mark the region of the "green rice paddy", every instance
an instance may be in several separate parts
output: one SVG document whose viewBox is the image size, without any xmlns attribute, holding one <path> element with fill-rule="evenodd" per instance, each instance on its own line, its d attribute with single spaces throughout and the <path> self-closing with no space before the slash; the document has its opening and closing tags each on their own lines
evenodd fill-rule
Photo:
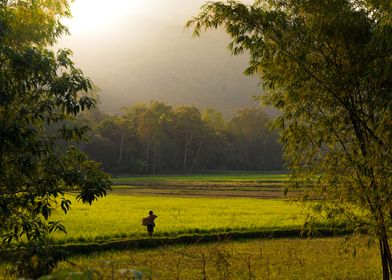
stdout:
<svg viewBox="0 0 392 280">
<path fill-rule="evenodd" d="M 128 183 L 133 184 L 137 183 L 144 184 L 162 182 L 170 183 L 174 184 L 183 183 L 196 183 L 204 182 L 208 183 L 215 182 L 225 183 L 230 182 L 254 182 L 258 183 L 263 182 L 280 182 L 288 180 L 288 174 L 276 173 L 245 172 L 223 172 L 222 173 L 204 174 L 174 175 L 170 175 L 142 176 L 121 176 L 113 178 L 114 184 L 124 184 Z"/>
<path fill-rule="evenodd" d="M 54 214 L 51 219 L 62 221 L 67 230 L 68 234 L 56 233 L 52 236 L 57 242 L 66 243 L 106 240 L 118 238 L 125 238 L 145 236 L 145 227 L 141 225 L 141 219 L 148 215 L 148 210 L 153 210 L 157 216 L 155 236 L 174 236 L 184 233 L 201 233 L 254 230 L 261 229 L 288 228 L 300 228 L 304 221 L 304 211 L 299 205 L 282 200 L 243 198 L 176 197 L 156 196 L 138 196 L 109 194 L 107 197 L 103 198 L 89 206 L 76 201 L 74 197 L 70 197 L 72 202 L 72 208 L 65 216 L 59 208 Z"/>
<path fill-rule="evenodd" d="M 186 234 L 196 238 L 198 234 L 266 231 L 301 228 L 304 222 L 306 213 L 301 204 L 287 200 L 281 193 L 287 178 L 287 174 L 268 174 L 248 172 L 215 174 L 119 177 L 113 179 L 115 185 L 112 193 L 89 206 L 77 201 L 74 195 L 67 195 L 72 202 L 72 209 L 65 215 L 58 207 L 50 219 L 63 222 L 68 234 L 57 232 L 51 235 L 56 244 L 82 244 L 89 243 L 94 246 L 101 242 L 146 238 L 146 229 L 140 222 L 152 209 L 158 216 L 154 236 L 159 237 L 173 237 Z M 203 244 L 162 246 L 154 249 L 129 249 L 118 251 L 108 251 L 82 256 L 71 257 L 67 262 L 61 262 L 56 270 L 67 269 L 82 271 L 92 269 L 98 272 L 102 279 L 132 279 L 130 272 L 133 269 L 143 272 L 143 279 L 379 279 L 381 275 L 378 252 L 376 246 L 368 244 L 366 238 L 351 239 L 347 242 L 341 238 L 296 239 L 274 239 L 266 238 L 257 240 L 231 241 Z M 6 264 L 0 266 L 0 279 L 8 279 L 4 273 Z"/>
</svg>

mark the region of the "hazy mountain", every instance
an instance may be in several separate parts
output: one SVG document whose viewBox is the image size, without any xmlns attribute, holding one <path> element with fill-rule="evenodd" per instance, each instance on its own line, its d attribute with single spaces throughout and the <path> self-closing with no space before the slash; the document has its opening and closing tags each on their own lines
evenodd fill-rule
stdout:
<svg viewBox="0 0 392 280">
<path fill-rule="evenodd" d="M 101 90 L 101 109 L 110 113 L 118 111 L 121 107 L 126 106 L 139 102 L 147 102 L 151 100 L 158 100 L 173 104 L 191 104 L 203 108 L 208 107 L 217 109 L 228 115 L 236 108 L 255 104 L 251 97 L 260 93 L 259 79 L 245 76 L 243 72 L 247 64 L 247 56 L 233 57 L 227 49 L 229 38 L 223 31 L 210 31 L 203 34 L 201 38 L 193 38 L 191 30 L 184 29 L 184 21 L 157 19 L 138 15 L 131 18 L 123 24 L 103 29 L 99 32 L 85 33 L 73 32 L 73 35 L 62 39 L 60 46 L 68 47 L 74 51 L 74 60 Z"/>
</svg>

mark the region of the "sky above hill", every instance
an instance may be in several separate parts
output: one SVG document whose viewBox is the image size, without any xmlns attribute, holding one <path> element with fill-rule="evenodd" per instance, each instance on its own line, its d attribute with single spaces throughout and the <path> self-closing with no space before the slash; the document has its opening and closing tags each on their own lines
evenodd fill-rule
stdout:
<svg viewBox="0 0 392 280">
<path fill-rule="evenodd" d="M 233 57 L 227 49 L 230 38 L 222 31 L 208 31 L 199 38 L 192 37 L 192 31 L 184 28 L 186 21 L 197 15 L 200 8 L 205 2 L 204 0 L 76 0 L 71 6 L 73 18 L 64 20 L 72 35 L 61 38 L 58 46 L 69 48 L 74 51 L 74 59 L 77 64 L 93 81 L 100 89 L 101 109 L 110 113 L 117 112 L 122 107 L 142 102 L 156 100 L 178 105 L 186 104 L 195 105 L 201 109 L 209 107 L 222 111 L 227 115 L 237 108 L 256 104 L 251 97 L 261 93 L 257 78 L 244 76 L 243 72 L 247 64 L 247 56 Z"/>
</svg>

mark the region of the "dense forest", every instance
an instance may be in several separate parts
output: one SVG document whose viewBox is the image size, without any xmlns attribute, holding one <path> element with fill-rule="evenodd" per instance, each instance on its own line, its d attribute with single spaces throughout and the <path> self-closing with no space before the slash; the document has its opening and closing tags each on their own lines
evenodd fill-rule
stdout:
<svg viewBox="0 0 392 280">
<path fill-rule="evenodd" d="M 182 172 L 192 172 L 214 170 L 283 170 L 282 149 L 277 133 L 269 130 L 267 126 L 269 119 L 266 113 L 259 107 L 253 107 L 238 109 L 230 120 L 226 120 L 220 112 L 212 109 L 208 109 L 202 112 L 194 106 L 182 106 L 174 107 L 162 102 L 152 101 L 147 104 L 141 104 L 122 108 L 122 114 L 114 116 L 107 115 L 96 109 L 81 114 L 78 121 L 91 127 L 89 142 L 80 144 L 80 149 L 88 154 L 90 158 L 102 162 L 104 169 L 112 173 L 152 174 Z"/>
</svg>

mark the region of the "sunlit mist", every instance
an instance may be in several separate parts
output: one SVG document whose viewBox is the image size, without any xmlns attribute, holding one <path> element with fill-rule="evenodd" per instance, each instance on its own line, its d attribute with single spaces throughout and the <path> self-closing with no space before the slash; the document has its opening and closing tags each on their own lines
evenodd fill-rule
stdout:
<svg viewBox="0 0 392 280">
<path fill-rule="evenodd" d="M 144 9 L 146 9 L 151 1 L 141 0 L 76 0 L 71 5 L 72 19 L 67 20 L 66 23 L 70 28 L 72 32 L 98 32 L 102 29 L 108 28 L 114 24 L 116 24 L 131 16 L 142 13 Z"/>
<path fill-rule="evenodd" d="M 226 49 L 230 38 L 222 31 L 204 33 L 201 38 L 196 39 L 192 37 L 192 31 L 184 28 L 186 22 L 196 15 L 207 0 L 76 0 L 70 4 L 73 17 L 63 22 L 69 27 L 71 35 L 62 37 L 58 46 L 72 49 L 74 61 L 93 81 L 96 86 L 100 88 L 101 110 L 112 112 L 118 111 L 121 107 L 144 101 L 157 100 L 175 104 L 188 104 L 219 109 L 226 113 L 230 113 L 236 108 L 249 105 L 254 102 L 250 97 L 259 93 L 258 80 L 242 75 L 247 63 L 247 56 L 233 57 Z"/>
</svg>

